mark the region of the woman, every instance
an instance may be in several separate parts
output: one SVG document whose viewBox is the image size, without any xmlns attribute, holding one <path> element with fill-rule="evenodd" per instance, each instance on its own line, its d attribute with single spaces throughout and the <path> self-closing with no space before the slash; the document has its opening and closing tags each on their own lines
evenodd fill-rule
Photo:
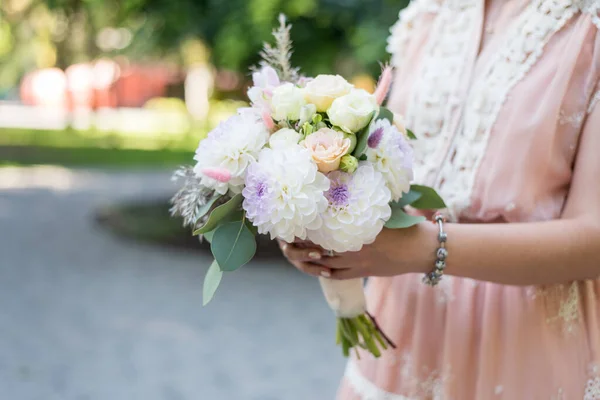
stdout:
<svg viewBox="0 0 600 400">
<path fill-rule="evenodd" d="M 328 255 L 315 254 L 315 249 L 287 244 L 284 253 L 296 267 L 310 274 L 340 279 L 373 276 L 368 285 L 368 307 L 397 346 L 377 360 L 365 353 L 359 359 L 350 359 L 338 399 L 400 400 L 411 399 L 566 399 L 600 400 L 600 274 L 600 110 L 598 84 L 600 73 L 600 0 L 415 0 L 401 13 L 388 44 L 397 73 L 388 107 L 406 116 L 406 125 L 418 135 L 416 182 L 436 186 L 449 206 L 450 222 L 445 224 L 448 254 L 446 273 L 438 287 L 423 285 L 422 276 L 433 269 L 438 229 L 431 221 L 407 230 L 384 230 L 375 242 L 356 253 Z"/>
</svg>

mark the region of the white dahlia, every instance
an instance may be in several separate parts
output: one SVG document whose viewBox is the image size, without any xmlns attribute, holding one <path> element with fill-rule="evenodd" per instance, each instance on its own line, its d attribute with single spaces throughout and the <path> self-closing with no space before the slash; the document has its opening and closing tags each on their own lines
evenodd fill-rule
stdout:
<svg viewBox="0 0 600 400">
<path fill-rule="evenodd" d="M 240 193 L 243 187 L 247 167 L 258 158 L 258 154 L 269 140 L 269 132 L 257 113 L 243 111 L 221 123 L 209 133 L 207 138 L 201 141 L 194 157 L 197 163 L 193 170 L 201 180 L 201 184 L 212 189 L 221 194 L 225 194 L 230 190 L 234 193 Z"/>
<path fill-rule="evenodd" d="M 386 119 L 381 119 L 374 122 L 371 126 L 368 133 L 369 134 L 366 152 L 367 160 L 372 163 L 376 170 L 382 173 L 385 179 L 386 183 L 392 194 L 392 200 L 397 201 L 402 197 L 403 193 L 407 193 L 410 189 L 410 183 L 413 178 L 413 150 L 405 135 L 402 133 Z"/>
<path fill-rule="evenodd" d="M 274 149 L 265 148 L 261 152 L 256 163 L 250 165 L 245 181 L 245 187 L 242 192 L 244 197 L 243 205 L 247 218 L 258 228 L 258 232 L 264 234 L 269 233 L 272 239 L 279 238 L 291 243 L 295 238 L 306 239 L 307 229 L 318 229 L 321 225 L 320 215 L 327 207 L 328 202 L 323 193 L 329 189 L 329 181 L 322 173 L 318 172 L 317 167 L 307 150 L 298 145 L 290 145 Z"/>
<path fill-rule="evenodd" d="M 384 224 L 391 216 L 391 209 L 389 205 L 391 194 L 381 173 L 375 170 L 371 164 L 362 161 L 354 174 L 337 171 L 329 173 L 328 177 L 331 183 L 330 188 L 325 194 L 329 204 L 326 210 L 322 215 L 323 222 L 321 228 L 308 231 L 308 239 L 326 249 L 338 252 L 357 251 L 361 249 L 363 245 L 372 243 L 383 228 Z"/>
</svg>

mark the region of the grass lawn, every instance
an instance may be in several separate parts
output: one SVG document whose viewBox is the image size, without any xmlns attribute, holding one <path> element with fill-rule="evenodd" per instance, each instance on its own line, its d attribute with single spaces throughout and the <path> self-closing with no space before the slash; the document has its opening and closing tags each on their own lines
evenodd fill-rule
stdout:
<svg viewBox="0 0 600 400">
<path fill-rule="evenodd" d="M 114 133 L 98 133 L 94 131 L 78 131 L 70 129 L 58 131 L 11 129 L 0 129 L 0 166 L 13 165 L 35 165 L 46 164 L 68 166 L 115 167 L 171 167 L 182 164 L 188 164 L 192 162 L 193 152 L 199 140 L 204 135 L 200 132 L 176 137 L 165 135 L 148 136 Z"/>
</svg>

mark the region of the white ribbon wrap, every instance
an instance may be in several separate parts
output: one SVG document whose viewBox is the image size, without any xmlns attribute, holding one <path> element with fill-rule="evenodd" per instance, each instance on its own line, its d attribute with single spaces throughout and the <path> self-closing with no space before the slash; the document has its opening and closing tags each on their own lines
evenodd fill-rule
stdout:
<svg viewBox="0 0 600 400">
<path fill-rule="evenodd" d="M 347 280 L 334 280 L 320 277 L 319 280 L 326 299 L 331 309 L 334 310 L 337 316 L 343 318 L 351 318 L 356 317 L 362 314 L 366 311 L 366 302 L 364 292 L 364 283 L 362 278 L 351 279 Z"/>
</svg>

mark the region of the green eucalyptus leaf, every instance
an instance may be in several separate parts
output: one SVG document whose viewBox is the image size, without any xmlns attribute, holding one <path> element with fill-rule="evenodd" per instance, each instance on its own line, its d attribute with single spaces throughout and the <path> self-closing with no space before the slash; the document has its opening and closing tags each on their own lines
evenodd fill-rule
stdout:
<svg viewBox="0 0 600 400">
<path fill-rule="evenodd" d="M 433 188 L 425 186 L 419 185 L 411 185 L 411 191 L 419 192 L 422 195 L 419 199 L 412 203 L 411 202 L 411 207 L 419 209 L 442 209 L 447 207 L 443 200 L 439 195 Z"/>
<path fill-rule="evenodd" d="M 198 213 L 198 217 L 200 218 L 210 211 L 210 210 L 213 205 L 218 199 L 222 197 L 223 196 L 215 192 L 211 198 L 209 199 L 205 205 L 201 207 Z"/>
<path fill-rule="evenodd" d="M 214 230 L 207 232 L 203 234 L 202 233 L 203 239 L 204 239 L 210 243 L 212 242 L 212 238 L 214 234 L 215 230 Z"/>
<path fill-rule="evenodd" d="M 208 219 L 203 226 L 194 231 L 193 235 L 203 234 L 210 231 L 215 229 L 221 220 L 229 214 L 237 210 L 242 202 L 243 198 L 242 193 L 235 195 L 235 196 L 225 203 L 215 208 L 211 213 Z"/>
<path fill-rule="evenodd" d="M 416 140 L 417 138 L 417 137 L 410 129 L 406 129 L 407 137 L 412 140 Z"/>
<path fill-rule="evenodd" d="M 204 279 L 203 288 L 203 306 L 206 306 L 212 299 L 221 281 L 223 273 L 220 268 L 216 260 L 214 260 L 207 271 Z"/>
<path fill-rule="evenodd" d="M 389 220 L 385 224 L 386 228 L 394 229 L 407 228 L 420 223 L 426 221 L 426 218 L 422 216 L 413 216 L 406 213 L 400 208 L 392 208 L 392 214 Z"/>
<path fill-rule="evenodd" d="M 407 193 L 404 193 L 401 198 L 401 199 L 396 202 L 391 203 L 392 208 L 393 207 L 398 207 L 402 208 L 411 204 L 419 199 L 422 195 L 421 193 L 416 191 L 411 190 Z"/>
<path fill-rule="evenodd" d="M 256 240 L 254 234 L 249 230 L 244 221 L 235 221 L 223 224 L 218 227 L 213 236 L 211 244 L 211 250 L 222 271 L 234 271 L 250 261 L 256 252 Z"/>
<path fill-rule="evenodd" d="M 392 111 L 385 107 L 380 107 L 379 109 L 379 113 L 376 118 L 376 120 L 385 119 L 386 119 L 391 123 L 393 123 L 394 116 Z"/>
</svg>

